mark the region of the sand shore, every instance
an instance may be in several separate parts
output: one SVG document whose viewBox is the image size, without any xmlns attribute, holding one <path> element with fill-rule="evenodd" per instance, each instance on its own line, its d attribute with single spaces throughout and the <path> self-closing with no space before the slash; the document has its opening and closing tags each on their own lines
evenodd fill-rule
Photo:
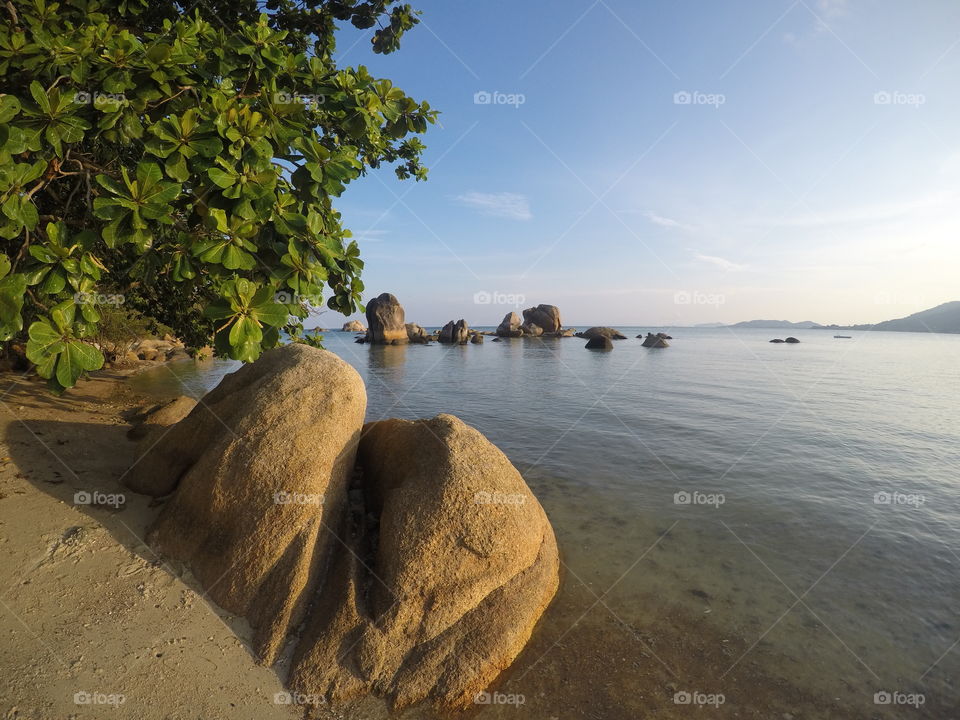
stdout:
<svg viewBox="0 0 960 720">
<path fill-rule="evenodd" d="M 137 445 L 124 436 L 129 426 L 121 415 L 144 401 L 129 391 L 124 381 L 131 371 L 108 371 L 81 382 L 60 399 L 48 394 L 43 383 L 4 374 L 0 391 L 2 438 L 0 470 L 0 611 L 0 717 L 37 720 L 98 717 L 183 718 L 283 719 L 297 717 L 289 706 L 274 704 L 274 694 L 284 690 L 276 670 L 257 666 L 248 648 L 249 631 L 245 623 L 207 602 L 188 574 L 160 559 L 141 540 L 158 507 L 150 507 L 150 498 L 127 492 L 117 481 L 137 461 Z M 87 493 L 92 504 L 75 504 L 76 493 Z"/>
</svg>

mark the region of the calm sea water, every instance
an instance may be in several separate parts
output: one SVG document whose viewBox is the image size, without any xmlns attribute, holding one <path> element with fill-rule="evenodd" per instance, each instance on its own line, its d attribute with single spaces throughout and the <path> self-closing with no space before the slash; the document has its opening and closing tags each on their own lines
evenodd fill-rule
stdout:
<svg viewBox="0 0 960 720">
<path fill-rule="evenodd" d="M 673 329 L 670 349 L 644 349 L 634 337 L 641 328 L 621 328 L 631 339 L 616 342 L 613 352 L 586 351 L 582 339 L 519 339 L 464 346 L 374 347 L 354 344 L 352 334 L 328 332 L 324 345 L 357 368 L 369 388 L 368 419 L 456 414 L 500 446 L 523 473 L 553 521 L 566 565 L 560 597 L 506 683 L 505 692 L 524 693 L 530 717 L 620 717 L 611 711 L 558 713 L 582 702 L 576 684 L 594 682 L 589 669 L 558 682 L 566 654 L 572 662 L 590 645 L 576 629 L 583 624 L 602 634 L 604 621 L 640 634 L 636 643 L 616 647 L 616 664 L 633 662 L 639 670 L 605 691 L 597 706 L 661 710 L 657 717 L 686 717 L 695 710 L 675 704 L 676 691 L 723 693 L 723 706 L 702 708 L 722 717 L 761 717 L 757 703 L 777 711 L 769 717 L 956 717 L 960 703 L 960 405 L 960 336 L 855 332 L 852 339 L 834 339 L 831 331 L 791 331 L 799 345 L 769 344 L 782 330 Z M 135 388 L 157 396 L 203 393 L 235 366 L 226 362 L 186 363 L 149 370 L 131 381 Z M 685 636 L 675 617 L 688 618 L 700 638 L 718 638 L 692 651 L 707 659 L 702 666 L 674 648 Z M 516 708 L 490 706 L 483 716 L 516 717 Z M 643 685 L 666 683 L 659 695 Z"/>
</svg>

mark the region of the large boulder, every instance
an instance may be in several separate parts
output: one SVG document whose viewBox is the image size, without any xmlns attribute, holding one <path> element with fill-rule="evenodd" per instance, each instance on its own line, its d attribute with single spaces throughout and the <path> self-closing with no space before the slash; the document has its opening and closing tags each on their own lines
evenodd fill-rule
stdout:
<svg viewBox="0 0 960 720">
<path fill-rule="evenodd" d="M 522 321 L 519 315 L 515 312 L 511 312 L 506 314 L 504 318 L 495 331 L 497 336 L 502 337 L 521 337 L 524 331 L 521 329 Z"/>
<path fill-rule="evenodd" d="M 347 322 L 343 324 L 342 329 L 343 332 L 354 332 L 363 333 L 367 332 L 367 328 L 358 320 L 353 320 Z"/>
<path fill-rule="evenodd" d="M 187 396 L 180 396 L 167 402 L 150 407 L 133 418 L 134 424 L 126 434 L 130 439 L 142 439 L 156 430 L 163 429 L 175 424 L 191 413 L 197 404 L 197 399 Z"/>
<path fill-rule="evenodd" d="M 522 325 L 523 335 L 526 336 L 530 336 L 535 337 L 544 335 L 544 329 L 534 323 L 526 322 Z"/>
<path fill-rule="evenodd" d="M 387 698 L 395 710 L 428 698 L 444 708 L 465 708 L 516 658 L 557 589 L 559 560 L 554 535 L 545 513 L 507 457 L 476 430 L 447 414 L 426 421 L 386 420 L 365 426 L 359 452 L 365 506 L 353 513 L 354 524 L 343 535 L 350 550 L 337 553 L 330 574 L 293 657 L 289 685 L 297 692 L 341 701 L 371 693 Z"/>
<path fill-rule="evenodd" d="M 469 338 L 469 328 L 465 320 L 461 319 L 456 322 L 452 321 L 448 322 L 441 330 L 438 339 L 439 343 L 458 344 L 464 344 L 468 342 Z"/>
<path fill-rule="evenodd" d="M 562 326 L 559 307 L 551 305 L 541 304 L 535 307 L 523 310 L 523 318 L 525 324 L 533 324 L 541 328 L 543 332 L 547 334 L 561 331 Z"/>
<path fill-rule="evenodd" d="M 590 339 L 597 336 L 602 336 L 614 340 L 626 339 L 626 336 L 617 330 L 609 327 L 592 327 L 586 330 L 576 334 L 580 338 Z"/>
<path fill-rule="evenodd" d="M 389 293 L 383 293 L 369 302 L 366 307 L 366 316 L 368 327 L 366 341 L 375 344 L 402 344 L 408 342 L 404 311 L 397 298 Z"/>
<path fill-rule="evenodd" d="M 654 334 L 649 332 L 643 341 L 642 346 L 649 348 L 664 348 L 669 347 L 666 337 L 663 333 Z"/>
<path fill-rule="evenodd" d="M 339 542 L 334 535 L 345 513 L 348 487 L 366 407 L 365 387 L 356 370 L 335 355 L 300 343 L 266 351 L 259 360 L 225 377 L 190 414 L 148 448 L 125 480 L 132 490 L 158 496 L 174 493 L 148 532 L 148 542 L 161 554 L 185 562 L 213 600 L 230 612 L 246 617 L 254 631 L 253 650 L 267 665 L 273 662 L 288 633 L 299 626 L 320 574 Z"/>
</svg>

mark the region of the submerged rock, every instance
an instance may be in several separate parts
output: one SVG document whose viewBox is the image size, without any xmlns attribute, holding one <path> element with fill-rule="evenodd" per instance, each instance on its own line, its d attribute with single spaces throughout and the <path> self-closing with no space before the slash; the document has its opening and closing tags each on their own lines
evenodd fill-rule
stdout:
<svg viewBox="0 0 960 720">
<path fill-rule="evenodd" d="M 652 348 L 664 348 L 669 347 L 665 334 L 659 333 L 655 335 L 652 333 L 648 333 L 642 344 L 643 347 Z"/>
<path fill-rule="evenodd" d="M 592 327 L 585 331 L 575 334 L 579 337 L 587 339 L 590 339 L 597 336 L 602 336 L 614 340 L 626 339 L 626 336 L 617 330 L 609 327 L 601 327 Z"/>
<path fill-rule="evenodd" d="M 782 343 L 785 341 L 782 339 L 773 339 L 768 342 L 772 343 Z"/>
<path fill-rule="evenodd" d="M 377 344 L 402 344 L 408 342 L 404 311 L 397 298 L 389 293 L 383 293 L 369 302 L 366 307 L 366 315 L 368 326 L 366 341 L 370 343 Z"/>
<path fill-rule="evenodd" d="M 296 692 L 347 699 L 371 692 L 388 698 L 395 710 L 428 698 L 443 707 L 464 708 L 516 658 L 557 589 L 559 563 L 554 533 L 541 507 L 509 460 L 480 433 L 449 414 L 426 421 L 386 420 L 365 426 L 359 454 L 367 512 L 380 520 L 376 546 L 338 553 L 313 617 L 309 621 L 293 659 L 289 684 Z"/>
<path fill-rule="evenodd" d="M 589 339 L 585 347 L 587 349 L 592 349 L 613 350 L 613 343 L 611 339 L 604 335 L 595 335 Z"/>
</svg>

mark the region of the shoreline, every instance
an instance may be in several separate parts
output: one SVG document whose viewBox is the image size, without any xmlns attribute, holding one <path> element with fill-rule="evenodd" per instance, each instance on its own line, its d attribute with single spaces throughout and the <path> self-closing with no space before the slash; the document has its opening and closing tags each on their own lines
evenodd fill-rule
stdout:
<svg viewBox="0 0 960 720">
<path fill-rule="evenodd" d="M 74 704 L 74 692 L 125 695 L 119 717 L 158 718 L 200 715 L 205 718 L 295 718 L 290 706 L 273 704 L 274 693 L 283 692 L 283 663 L 272 669 L 257 666 L 249 649 L 250 631 L 245 623 L 204 600 L 190 575 L 156 557 L 140 538 L 158 511 L 148 497 L 133 494 L 116 481 L 135 460 L 136 444 L 127 440 L 124 413 L 154 400 L 133 391 L 126 381 L 154 365 L 98 372 L 59 399 L 47 394 L 44 382 L 17 378 L 4 397 L 4 463 L 0 471 L 0 540 L 10 560 L 2 570 L 5 647 L 0 668 L 10 680 L 2 698 L 8 711 L 16 708 L 18 718 L 89 717 L 97 708 Z M 719 716 L 747 718 L 874 717 L 880 708 L 847 706 L 767 672 L 759 655 L 744 661 L 735 678 L 720 678 L 725 668 L 750 647 L 746 639 L 721 632 L 711 618 L 626 581 L 613 594 L 627 592 L 630 613 L 607 611 L 604 590 L 617 578 L 579 577 L 568 568 L 575 554 L 603 552 L 611 527 L 591 527 L 585 535 L 575 507 L 560 504 L 561 489 L 530 479 L 531 486 L 552 516 L 564 561 L 561 588 L 526 648 L 490 691 L 525 696 L 524 712 L 544 718 L 688 717 L 690 708 L 674 703 L 675 692 L 725 690 Z M 656 570 L 656 558 L 663 562 L 673 529 L 650 524 L 640 530 L 639 544 L 652 546 L 653 567 L 637 568 L 637 579 Z M 320 712 L 322 717 L 388 717 L 382 701 L 370 698 L 349 709 Z M 126 495 L 121 508 L 73 505 L 73 493 L 82 491 Z M 516 717 L 516 705 L 489 705 L 479 710 L 483 717 Z M 429 707 L 414 707 L 398 715 L 403 718 L 437 717 Z"/>
</svg>

